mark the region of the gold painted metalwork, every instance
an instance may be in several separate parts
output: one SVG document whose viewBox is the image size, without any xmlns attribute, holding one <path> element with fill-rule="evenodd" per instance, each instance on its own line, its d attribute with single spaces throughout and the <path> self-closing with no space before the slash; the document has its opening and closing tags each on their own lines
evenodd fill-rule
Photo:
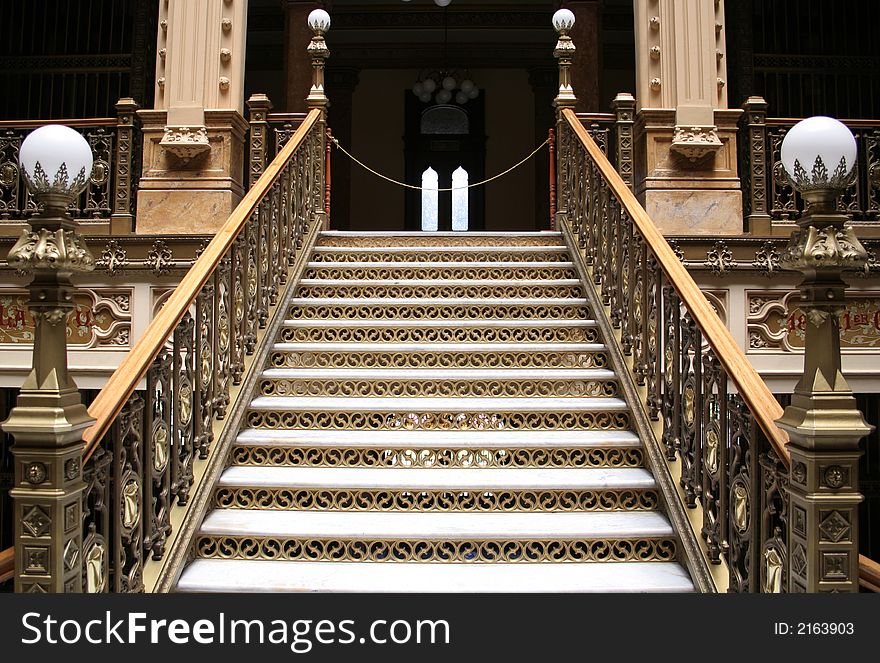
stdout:
<svg viewBox="0 0 880 663">
<path fill-rule="evenodd" d="M 298 296 L 305 298 L 335 298 L 346 299 L 369 298 L 466 298 L 477 299 L 506 298 L 510 299 L 577 298 L 582 296 L 582 289 L 578 286 L 534 285 L 514 285 L 496 286 L 488 284 L 480 285 L 435 285 L 431 284 L 419 285 L 316 285 L 311 284 L 300 286 Z"/>
<path fill-rule="evenodd" d="M 614 489 L 602 490 L 512 490 L 508 489 L 438 490 L 345 489 L 329 488 L 311 489 L 279 488 L 220 487 L 215 492 L 214 504 L 218 508 L 287 510 L 387 512 L 392 511 L 439 512 L 562 512 L 654 510 L 659 508 L 659 498 L 655 490 Z"/>
<path fill-rule="evenodd" d="M 377 267 L 336 266 L 329 263 L 317 264 L 307 271 L 304 278 L 309 279 L 354 280 L 431 280 L 435 279 L 448 280 L 520 280 L 533 279 L 540 280 L 563 279 L 577 279 L 577 273 L 570 267 L 561 266 L 557 267 L 513 266 L 497 267 L 491 266 L 470 267 L 466 266 L 431 266 L 429 262 L 418 266 L 409 266 L 399 262 L 393 266 Z M 524 263 L 514 263 L 519 266 Z"/>
<path fill-rule="evenodd" d="M 439 469 L 534 468 L 643 467 L 642 449 L 634 448 L 446 448 L 423 447 L 401 449 L 344 447 L 321 448 L 307 447 L 238 446 L 232 452 L 231 461 L 233 465 L 283 467 L 363 467 L 407 469 L 412 468 Z"/>
<path fill-rule="evenodd" d="M 675 559 L 676 545 L 673 539 L 577 539 L 525 540 L 509 539 L 487 540 L 351 539 L 301 539 L 297 538 L 213 536 L 201 535 L 196 542 L 196 550 L 201 557 L 211 559 L 240 559 L 325 561 L 471 563 L 495 562 L 516 563 L 555 562 L 667 562 Z"/>
<path fill-rule="evenodd" d="M 452 319 L 475 320 L 575 320 L 588 319 L 592 317 L 589 307 L 579 304 L 551 304 L 547 302 L 515 304 L 440 304 L 429 302 L 422 304 L 401 304 L 390 301 L 386 303 L 376 304 L 359 303 L 321 304 L 309 302 L 292 306 L 288 315 L 289 319 L 298 320 L 318 319 L 377 320 L 393 320 L 397 319 L 410 320 L 448 320 Z"/>
<path fill-rule="evenodd" d="M 540 397 L 563 397 L 572 398 L 595 397 L 612 397 L 618 395 L 618 383 L 613 380 L 511 380 L 507 379 L 491 380 L 451 380 L 431 378 L 416 380 L 335 380 L 331 378 L 313 379 L 288 379 L 275 378 L 261 380 L 260 393 L 266 396 L 319 396 L 342 397 L 517 397 L 521 398 Z"/>
<path fill-rule="evenodd" d="M 803 273 L 799 305 L 805 313 L 806 324 L 803 374 L 794 391 L 791 402 L 777 423 L 789 434 L 791 461 L 806 465 L 806 484 L 790 483 L 788 487 L 792 512 L 799 514 L 800 524 L 789 515 L 788 532 L 790 550 L 803 551 L 801 564 L 795 564 L 793 551 L 786 588 L 790 592 L 840 591 L 859 592 L 857 504 L 862 501 L 858 480 L 859 440 L 871 432 L 841 371 L 840 340 L 840 315 L 846 305 L 843 269 L 858 269 L 867 263 L 867 254 L 844 215 L 837 209 L 837 197 L 850 178 L 841 165 L 823 187 L 807 186 L 799 179 L 795 185 L 809 205 L 801 219 L 781 260 L 782 267 Z M 846 514 L 851 522 L 852 534 L 844 541 L 830 541 L 821 536 L 825 514 L 833 510 Z M 820 560 L 828 555 L 847 558 L 848 563 L 830 576 L 822 571 Z M 836 466 L 850 478 L 845 485 L 830 485 L 821 471 L 828 466 Z M 797 178 L 807 174 L 795 173 Z"/>
<path fill-rule="evenodd" d="M 546 412 L 508 411 L 485 413 L 447 412 L 410 412 L 394 413 L 371 411 L 341 412 L 322 412 L 252 411 L 247 414 L 247 425 L 254 428 L 271 429 L 357 430 L 452 430 L 469 431 L 492 430 L 626 430 L 629 426 L 629 414 L 624 412 Z"/>
<path fill-rule="evenodd" d="M 445 327 L 431 326 L 427 321 L 423 327 L 396 327 L 392 325 L 379 327 L 350 326 L 344 327 L 329 327 L 311 326 L 287 327 L 282 330 L 280 340 L 284 342 L 337 343 L 341 342 L 352 343 L 599 343 L 600 337 L 595 327 L 546 327 L 481 327 L 477 326 Z"/>
<path fill-rule="evenodd" d="M 482 262 L 569 262 L 568 254 L 564 250 L 512 251 L 499 250 L 495 251 L 458 251 L 454 250 L 442 251 L 419 250 L 413 249 L 402 252 L 380 251 L 344 251 L 330 248 L 315 251 L 312 257 L 312 262 L 331 263 L 391 262 L 398 263 L 459 262 L 465 263 Z"/>
<path fill-rule="evenodd" d="M 406 368 L 556 368 L 564 369 L 603 368 L 608 365 L 607 355 L 601 351 L 542 351 L 522 352 L 488 351 L 461 352 L 427 351 L 416 352 L 338 351 L 310 350 L 306 351 L 275 351 L 271 356 L 270 365 L 279 368 L 381 368 L 385 367 Z"/>
</svg>

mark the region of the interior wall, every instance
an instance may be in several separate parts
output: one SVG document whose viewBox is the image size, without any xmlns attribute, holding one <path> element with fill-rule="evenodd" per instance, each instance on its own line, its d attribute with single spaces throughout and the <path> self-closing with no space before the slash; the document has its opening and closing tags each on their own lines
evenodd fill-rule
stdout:
<svg viewBox="0 0 880 663">
<path fill-rule="evenodd" d="M 418 76 L 418 70 L 399 69 L 361 70 L 358 85 L 353 94 L 352 129 L 352 152 L 360 159 L 379 172 L 399 180 L 404 178 L 404 96 Z M 536 140 L 534 122 L 534 99 L 526 70 L 471 70 L 471 76 L 486 96 L 486 175 L 492 176 L 510 167 L 531 152 L 543 136 Z M 352 207 L 351 230 L 402 230 L 404 226 L 404 190 L 369 173 L 353 164 L 351 182 Z M 535 230 L 535 164 L 530 161 L 518 170 L 486 187 L 486 230 Z M 334 152 L 334 159 L 345 158 L 340 152 Z"/>
</svg>

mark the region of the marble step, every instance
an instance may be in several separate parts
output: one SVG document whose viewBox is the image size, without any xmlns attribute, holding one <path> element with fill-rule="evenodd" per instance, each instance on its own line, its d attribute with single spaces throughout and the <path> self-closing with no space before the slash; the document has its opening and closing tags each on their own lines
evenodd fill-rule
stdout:
<svg viewBox="0 0 880 663">
<path fill-rule="evenodd" d="M 366 280 L 381 279 L 467 279 L 475 280 L 486 279 L 576 279 L 577 275 L 572 262 L 489 262 L 483 263 L 469 262 L 437 262 L 420 265 L 410 265 L 392 262 L 352 262 L 330 263 L 310 262 L 304 275 L 305 279 L 362 279 Z"/>
<path fill-rule="evenodd" d="M 578 540 L 656 538 L 674 536 L 672 526 L 663 514 L 657 511 L 567 513 L 436 513 L 378 512 L 257 511 L 237 509 L 216 509 L 208 514 L 199 530 L 200 535 L 231 536 L 246 538 L 317 538 L 386 540 L 411 539 L 450 541 L 463 539 Z"/>
<path fill-rule="evenodd" d="M 532 490 L 536 491 L 617 489 L 622 490 L 644 490 L 656 488 L 656 483 L 650 472 L 642 468 L 599 468 L 577 469 L 538 468 L 468 469 L 450 468 L 443 471 L 421 468 L 326 468 L 230 466 L 224 471 L 217 485 L 223 487 L 268 488 L 366 489 L 391 489 L 414 492 L 430 490 L 467 491 Z"/>
<path fill-rule="evenodd" d="M 344 412 L 366 410 L 378 412 L 403 412 L 407 411 L 430 412 L 488 412 L 520 409 L 535 412 L 608 412 L 629 410 L 626 402 L 619 398 L 588 398 L 573 402 L 567 399 L 551 398 L 531 398 L 526 409 L 519 398 L 408 398 L 404 397 L 386 398 L 375 398 L 269 397 L 254 397 L 249 406 L 251 410 L 276 411 L 313 411 Z"/>
<path fill-rule="evenodd" d="M 273 368 L 387 368 L 410 369 L 484 368 L 489 369 L 579 369 L 604 368 L 609 364 L 604 344 L 594 343 L 560 344 L 548 343 L 437 343 L 429 344 L 389 343 L 275 343 L 269 359 L 269 366 Z"/>
<path fill-rule="evenodd" d="M 585 397 L 618 396 L 619 386 L 614 372 L 606 369 L 574 369 L 556 370 L 534 369 L 399 369 L 391 368 L 359 369 L 333 368 L 312 369 L 298 368 L 276 368 L 263 371 L 258 388 L 259 395 L 278 396 L 384 397 L 393 396 L 422 397 L 479 397 L 483 396 L 528 398 L 539 397 L 583 398 Z"/>
<path fill-rule="evenodd" d="M 313 251 L 310 262 L 330 263 L 341 262 L 387 262 L 419 264 L 423 263 L 446 262 L 570 262 L 568 250 L 564 244 L 541 246 L 472 246 L 388 247 L 346 247 L 316 246 Z"/>
<path fill-rule="evenodd" d="M 541 299 L 580 298 L 583 294 L 579 279 L 566 280 L 442 280 L 438 279 L 422 280 L 337 280 L 303 279 L 297 287 L 297 296 L 301 298 L 328 298 L 333 299 L 390 298 L 431 299 L 441 298 L 496 299 L 527 298 Z"/>
<path fill-rule="evenodd" d="M 306 592 L 445 593 L 450 592 L 473 593 L 607 593 L 694 592 L 694 587 L 686 571 L 676 562 L 632 562 L 624 564 L 583 563 L 577 564 L 430 564 L 342 562 L 311 562 L 201 559 L 195 561 L 184 570 L 176 589 L 180 592 Z"/>
<path fill-rule="evenodd" d="M 514 320 L 578 320 L 592 317 L 587 300 L 582 298 L 524 299 L 503 299 L 439 298 L 433 299 L 403 298 L 360 298 L 344 300 L 333 298 L 292 298 L 290 302 L 288 318 L 292 320 L 330 319 L 354 321 L 367 320 L 416 320 L 423 322 L 452 319 L 509 321 Z"/>
<path fill-rule="evenodd" d="M 261 446 L 346 447 L 379 447 L 392 449 L 431 448 L 468 449 L 540 448 L 550 450 L 557 448 L 567 448 L 638 447 L 642 446 L 638 436 L 630 430 L 544 431 L 537 433 L 529 431 L 476 431 L 468 433 L 439 431 L 366 431 L 349 430 L 337 431 L 244 429 L 240 432 L 235 445 Z"/>
</svg>

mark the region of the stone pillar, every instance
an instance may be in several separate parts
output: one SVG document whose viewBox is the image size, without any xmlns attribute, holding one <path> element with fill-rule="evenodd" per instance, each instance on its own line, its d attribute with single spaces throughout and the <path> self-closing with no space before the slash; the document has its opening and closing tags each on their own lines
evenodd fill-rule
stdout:
<svg viewBox="0 0 880 663">
<path fill-rule="evenodd" d="M 740 234 L 743 228 L 741 190 L 737 169 L 736 131 L 740 110 L 727 109 L 726 72 L 723 0 L 635 0 L 637 97 L 638 115 L 636 126 L 637 159 L 636 192 L 657 225 L 667 234 Z"/>
<path fill-rule="evenodd" d="M 328 113 L 328 124 L 334 136 L 343 145 L 350 149 L 353 140 L 352 129 L 353 93 L 359 81 L 359 72 L 357 68 L 343 67 L 339 68 L 327 67 L 327 94 L 333 98 Z M 333 229 L 344 230 L 350 228 L 351 204 L 351 161 L 336 150 L 331 153 L 332 162 L 331 213 L 330 223 Z"/>
<path fill-rule="evenodd" d="M 286 112 L 304 112 L 308 110 L 306 102 L 312 83 L 313 73 L 311 63 L 305 55 L 312 37 L 312 32 L 308 26 L 307 19 L 311 11 L 317 8 L 323 8 L 324 3 L 313 0 L 282 0 L 281 4 L 285 15 L 285 50 Z"/>
<path fill-rule="evenodd" d="M 247 0 L 168 0 L 160 4 L 155 108 L 138 112 L 144 125 L 143 165 L 137 204 L 137 233 L 184 233 L 217 231 L 243 196 L 243 142 L 247 124 L 243 116 L 244 63 L 247 28 Z"/>
<path fill-rule="evenodd" d="M 577 59 L 571 73 L 572 85 L 577 98 L 577 104 L 575 108 L 576 112 L 599 112 L 605 110 L 600 108 L 600 50 L 599 43 L 600 21 L 600 0 L 568 0 L 562 5 L 574 13 L 576 21 L 570 32 L 571 37 L 578 49 Z"/>
</svg>

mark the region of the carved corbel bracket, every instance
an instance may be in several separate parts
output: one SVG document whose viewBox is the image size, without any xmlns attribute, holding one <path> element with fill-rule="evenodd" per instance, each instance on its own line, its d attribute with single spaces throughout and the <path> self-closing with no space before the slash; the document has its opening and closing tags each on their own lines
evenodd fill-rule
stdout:
<svg viewBox="0 0 880 663">
<path fill-rule="evenodd" d="M 675 126 L 671 150 L 694 163 L 716 152 L 722 148 L 722 143 L 717 133 L 717 126 L 684 126 Z"/>
<path fill-rule="evenodd" d="M 166 126 L 160 146 L 186 163 L 193 158 L 205 152 L 210 150 L 210 146 L 206 127 L 202 126 L 195 127 L 181 126 Z"/>
</svg>

